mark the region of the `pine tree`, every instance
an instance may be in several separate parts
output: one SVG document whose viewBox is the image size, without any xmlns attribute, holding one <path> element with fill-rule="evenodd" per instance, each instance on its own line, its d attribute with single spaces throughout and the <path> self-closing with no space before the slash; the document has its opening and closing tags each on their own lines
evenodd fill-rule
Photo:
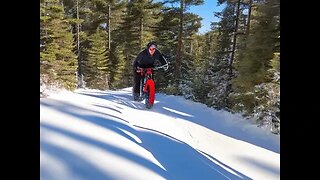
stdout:
<svg viewBox="0 0 320 180">
<path fill-rule="evenodd" d="M 193 79 L 195 75 L 194 70 L 196 66 L 196 58 L 198 57 L 193 54 L 195 34 L 201 26 L 201 18 L 197 15 L 190 13 L 186 13 L 184 17 L 185 17 L 184 23 L 184 35 L 183 60 L 181 64 L 181 75 L 182 79 L 180 85 L 180 91 L 183 95 L 185 97 L 189 99 L 194 98 L 193 91 Z"/>
<path fill-rule="evenodd" d="M 178 94 L 178 89 L 176 88 L 174 74 L 175 66 L 174 68 L 175 60 L 177 42 L 178 26 L 179 23 L 178 18 L 179 12 L 177 8 L 170 8 L 166 7 L 160 12 L 161 20 L 157 23 L 157 27 L 155 31 L 156 40 L 158 43 L 159 48 L 164 55 L 165 55 L 167 60 L 169 64 L 169 69 L 165 73 L 161 71 L 157 72 L 157 90 L 162 91 L 172 94 Z"/>
<path fill-rule="evenodd" d="M 180 80 L 184 78 L 181 76 L 183 56 L 184 49 L 183 44 L 183 39 L 187 37 L 187 33 L 185 27 L 187 23 L 185 22 L 186 18 L 185 19 L 186 14 L 185 13 L 189 6 L 190 7 L 192 5 L 199 5 L 203 4 L 203 0 L 180 0 L 179 16 L 179 23 L 178 32 L 177 43 L 176 54 L 175 73 L 176 83 L 179 87 Z"/>
<path fill-rule="evenodd" d="M 217 16 L 221 18 L 221 21 L 215 24 L 213 29 L 219 33 L 216 40 L 218 43 L 216 47 L 215 53 L 213 58 L 208 62 L 208 69 L 205 73 L 205 79 L 209 82 L 208 85 L 210 91 L 207 96 L 208 96 L 206 104 L 215 108 L 220 109 L 226 109 L 228 105 L 228 97 L 230 89 L 231 82 L 230 69 L 230 63 L 232 50 L 232 41 L 234 33 L 235 27 L 235 20 L 234 16 L 235 16 L 236 3 L 227 2 L 226 6 L 221 13 L 216 13 Z"/>
<path fill-rule="evenodd" d="M 121 88 L 128 87 L 126 83 L 125 84 L 123 80 L 127 77 L 127 73 L 128 73 L 125 69 L 126 61 L 124 53 L 124 45 L 123 40 L 125 36 L 126 38 L 126 34 L 122 34 L 123 30 L 121 26 L 123 22 L 123 19 L 125 15 L 125 7 L 126 3 L 120 1 L 118 2 L 114 2 L 111 6 L 110 20 L 111 26 L 108 26 L 108 31 L 110 27 L 110 36 L 108 36 L 110 40 L 110 49 L 109 53 L 110 65 L 110 88 Z"/>
<path fill-rule="evenodd" d="M 42 47 L 40 50 L 40 59 L 41 75 L 47 75 L 51 83 L 56 83 L 61 86 L 68 89 L 74 89 L 76 84 L 76 76 L 75 76 L 77 64 L 77 58 L 74 52 L 73 36 L 70 30 L 71 27 L 68 19 L 65 18 L 64 10 L 62 4 L 57 0 L 42 0 L 40 5 L 41 5 L 40 27 L 44 28 L 40 32 Z"/>
<path fill-rule="evenodd" d="M 191 80 L 192 72 L 189 71 L 193 68 L 192 55 L 183 53 L 190 47 L 184 47 L 184 41 L 190 41 L 192 36 L 196 33 L 201 26 L 201 18 L 197 15 L 190 13 L 186 12 L 187 8 L 192 5 L 199 5 L 203 3 L 203 0 L 197 1 L 180 1 L 180 7 L 165 7 L 161 14 L 162 19 L 157 25 L 156 35 L 160 45 L 161 45 L 163 53 L 167 55 L 170 65 L 168 72 L 162 76 L 165 78 L 158 78 L 162 88 L 166 86 L 166 92 L 173 94 L 178 94 L 180 95 L 185 94 L 187 97 L 189 93 L 183 92 L 184 90 L 189 89 L 188 91 L 191 92 L 192 81 Z M 170 3 L 175 3 L 178 1 L 173 1 Z M 173 78 L 169 78 L 169 82 L 167 77 L 175 77 Z"/>
<path fill-rule="evenodd" d="M 154 26 L 158 20 L 158 16 L 160 9 L 160 3 L 154 3 L 150 1 L 144 0 L 130 0 L 126 7 L 126 14 L 124 18 L 121 26 L 121 30 L 122 38 L 125 37 L 123 45 L 124 47 L 124 52 L 125 60 L 124 71 L 123 82 L 125 86 L 132 86 L 133 81 L 132 66 L 134 60 L 138 53 L 145 48 L 145 46 L 149 41 L 154 39 Z"/>
<path fill-rule="evenodd" d="M 218 48 L 217 47 L 217 42 L 218 32 L 213 30 L 203 35 L 197 37 L 196 45 L 198 45 L 194 48 L 195 58 L 195 66 L 193 74 L 193 90 L 194 100 L 208 105 L 211 105 L 211 103 L 208 99 L 208 95 L 212 87 L 212 84 L 208 79 L 209 76 L 207 75 L 210 70 L 210 66 L 209 65 L 210 61 L 214 58 L 215 52 Z"/>
<path fill-rule="evenodd" d="M 102 90 L 109 89 L 108 68 L 108 60 L 106 46 L 107 39 L 107 35 L 106 31 L 100 28 L 97 28 L 96 32 L 93 34 L 89 36 L 88 41 L 89 39 L 90 48 L 87 49 L 87 57 L 85 62 L 87 70 L 85 74 L 84 75 L 87 87 L 91 88 L 100 89 Z"/>
<path fill-rule="evenodd" d="M 279 0 L 269 0 L 256 3 L 252 11 L 250 34 L 246 37 L 244 45 L 239 54 L 239 60 L 236 64 L 237 76 L 234 80 L 233 85 L 235 92 L 232 97 L 234 106 L 233 109 L 238 112 L 244 112 L 245 115 L 254 117 L 261 126 L 267 125 L 271 127 L 273 132 L 280 133 L 280 119 L 279 115 L 280 101 L 280 93 L 279 89 L 280 83 L 280 70 L 277 65 L 279 61 L 280 49 L 280 30 L 279 26 L 280 18 L 280 4 Z"/>
</svg>

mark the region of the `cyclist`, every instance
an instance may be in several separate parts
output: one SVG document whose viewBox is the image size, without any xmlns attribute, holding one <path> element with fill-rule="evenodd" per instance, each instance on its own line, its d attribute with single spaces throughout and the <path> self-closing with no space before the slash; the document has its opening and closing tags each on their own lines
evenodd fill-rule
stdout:
<svg viewBox="0 0 320 180">
<path fill-rule="evenodd" d="M 140 68 L 153 68 L 155 63 L 160 62 L 161 66 L 167 67 L 168 63 L 161 52 L 157 49 L 157 44 L 153 41 L 152 41 L 147 44 L 146 48 L 139 53 L 133 63 L 133 74 L 134 78 L 133 85 L 133 97 L 135 101 L 139 100 L 140 83 L 141 77 Z"/>
</svg>

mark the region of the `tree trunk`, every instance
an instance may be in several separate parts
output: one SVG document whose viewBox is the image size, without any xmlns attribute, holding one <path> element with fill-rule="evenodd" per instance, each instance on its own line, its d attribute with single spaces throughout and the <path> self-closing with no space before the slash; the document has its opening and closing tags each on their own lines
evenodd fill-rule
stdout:
<svg viewBox="0 0 320 180">
<path fill-rule="evenodd" d="M 251 14 L 252 4 L 253 0 L 250 0 L 249 3 L 248 17 L 247 22 L 247 27 L 246 34 L 249 35 L 250 27 Z"/>
<path fill-rule="evenodd" d="M 77 80 L 77 87 L 79 88 L 83 88 L 83 78 L 81 65 L 80 50 L 80 35 L 78 34 L 80 34 L 79 30 L 80 32 L 79 16 L 79 5 L 78 1 L 80 0 L 77 0 L 76 5 L 76 9 L 77 23 L 76 28 L 77 26 L 76 30 L 77 29 L 76 31 L 77 35 L 77 53 L 78 63 Z"/>
<path fill-rule="evenodd" d="M 111 45 L 111 7 L 112 6 L 108 5 L 108 49 L 110 53 Z"/>
<path fill-rule="evenodd" d="M 181 65 L 182 49 L 182 41 L 183 25 L 183 21 L 184 5 L 184 0 L 180 0 L 180 22 L 179 26 L 178 41 L 177 47 L 176 62 L 176 68 L 175 66 L 176 74 L 176 79 L 179 83 L 180 80 L 181 72 Z"/>
<path fill-rule="evenodd" d="M 140 49 L 144 48 L 143 47 L 143 17 L 141 17 L 140 20 L 140 43 L 139 41 L 140 45 Z"/>
<path fill-rule="evenodd" d="M 236 13 L 235 26 L 233 36 L 233 41 L 231 55 L 230 62 L 228 66 L 229 66 L 229 70 L 228 83 L 226 89 L 225 95 L 226 95 L 224 99 L 225 103 L 225 108 L 230 109 L 230 104 L 228 96 L 232 91 L 232 87 L 231 80 L 233 76 L 233 67 L 232 67 L 234 59 L 236 47 L 237 34 L 238 30 L 239 18 L 240 10 L 240 6 L 241 0 L 238 0 L 237 4 Z"/>
<path fill-rule="evenodd" d="M 191 38 L 190 43 L 190 54 L 194 53 L 193 52 L 193 40 Z"/>
<path fill-rule="evenodd" d="M 238 0 L 237 4 L 235 24 L 235 28 L 233 29 L 235 29 L 233 35 L 233 40 L 232 49 L 230 61 L 229 66 L 229 72 L 231 78 L 233 72 L 232 71 L 232 66 L 234 59 L 234 58 L 236 47 L 237 34 L 239 21 L 240 6 L 241 0 Z"/>
</svg>

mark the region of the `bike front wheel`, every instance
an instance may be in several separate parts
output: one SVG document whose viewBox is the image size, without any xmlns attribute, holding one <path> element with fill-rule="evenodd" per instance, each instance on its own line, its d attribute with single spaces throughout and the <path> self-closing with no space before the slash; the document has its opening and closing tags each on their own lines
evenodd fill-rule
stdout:
<svg viewBox="0 0 320 180">
<path fill-rule="evenodd" d="M 154 102 L 155 98 L 155 84 L 153 80 L 149 79 L 148 81 L 147 79 L 146 86 L 146 97 L 145 101 L 146 107 L 147 108 L 149 109 L 153 107 Z"/>
</svg>

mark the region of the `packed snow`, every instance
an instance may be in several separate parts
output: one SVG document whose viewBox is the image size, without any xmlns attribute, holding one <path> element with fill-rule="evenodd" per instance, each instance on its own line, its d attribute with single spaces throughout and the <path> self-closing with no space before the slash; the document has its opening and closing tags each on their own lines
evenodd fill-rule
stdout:
<svg viewBox="0 0 320 180">
<path fill-rule="evenodd" d="M 73 92 L 63 90 L 59 91 L 47 91 L 45 97 L 40 99 L 40 176 L 42 180 L 55 179 L 59 180 L 68 179 L 122 179 L 135 179 L 139 180 L 170 179 L 181 180 L 196 179 L 259 179 L 263 180 L 280 179 L 280 136 L 271 133 L 242 118 L 240 114 L 234 114 L 224 111 L 218 111 L 201 104 L 186 100 L 182 97 L 157 93 L 155 103 L 152 109 L 146 109 L 144 103 L 133 101 L 130 87 L 115 91 L 104 91 L 88 89 L 78 89 Z"/>
</svg>

